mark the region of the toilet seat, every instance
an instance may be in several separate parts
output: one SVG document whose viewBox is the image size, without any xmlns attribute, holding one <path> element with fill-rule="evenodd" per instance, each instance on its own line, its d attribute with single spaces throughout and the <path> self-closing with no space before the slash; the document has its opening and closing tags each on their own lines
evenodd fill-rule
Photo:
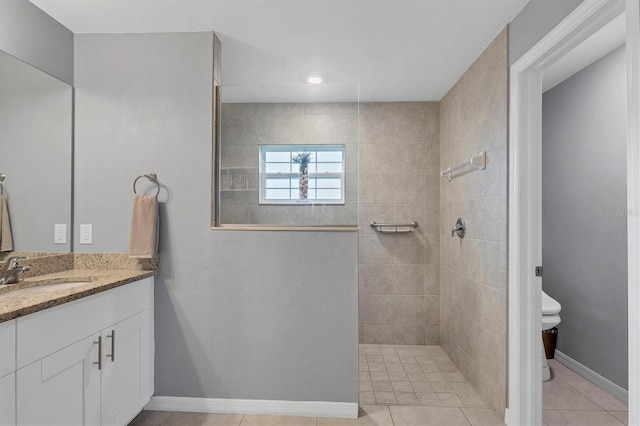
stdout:
<svg viewBox="0 0 640 426">
<path fill-rule="evenodd" d="M 542 316 L 549 315 L 558 315 L 561 310 L 561 306 L 559 302 L 549 296 L 542 290 Z"/>
<path fill-rule="evenodd" d="M 561 307 L 560 303 L 555 300 L 542 291 L 542 311 L 541 320 L 542 330 L 548 330 L 558 325 L 561 321 L 559 314 Z M 546 358 L 544 349 L 541 350 L 542 364 L 542 381 L 546 381 L 550 380 L 550 369 Z M 542 338 L 540 338 L 538 344 L 542 347 Z"/>
</svg>

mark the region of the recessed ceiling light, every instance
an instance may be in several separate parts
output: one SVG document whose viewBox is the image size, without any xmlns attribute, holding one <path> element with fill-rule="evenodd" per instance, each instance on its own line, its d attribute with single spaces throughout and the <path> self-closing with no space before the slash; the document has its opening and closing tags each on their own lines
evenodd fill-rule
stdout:
<svg viewBox="0 0 640 426">
<path fill-rule="evenodd" d="M 315 76 L 309 76 L 307 80 L 309 83 L 314 84 L 319 84 L 322 82 L 322 78 L 319 76 Z"/>
</svg>

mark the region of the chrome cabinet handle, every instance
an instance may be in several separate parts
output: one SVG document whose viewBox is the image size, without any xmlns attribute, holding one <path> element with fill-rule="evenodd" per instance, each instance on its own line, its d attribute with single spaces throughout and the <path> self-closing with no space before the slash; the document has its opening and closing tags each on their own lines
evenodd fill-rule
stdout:
<svg viewBox="0 0 640 426">
<path fill-rule="evenodd" d="M 110 358 L 112 362 L 115 362 L 115 330 L 112 330 L 111 334 L 108 336 L 111 340 L 111 352 L 110 356 L 108 353 L 107 358 Z"/>
<path fill-rule="evenodd" d="M 95 366 L 96 364 L 98 365 L 98 369 L 101 370 L 102 366 L 102 336 L 98 336 L 98 341 L 94 342 L 94 344 L 98 344 L 98 361 L 93 363 Z"/>
</svg>

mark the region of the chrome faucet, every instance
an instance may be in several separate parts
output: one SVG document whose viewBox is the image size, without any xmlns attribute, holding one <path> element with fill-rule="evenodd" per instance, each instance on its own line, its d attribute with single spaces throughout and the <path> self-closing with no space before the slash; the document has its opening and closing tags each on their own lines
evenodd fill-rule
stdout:
<svg viewBox="0 0 640 426">
<path fill-rule="evenodd" d="M 10 257 L 7 261 L 2 270 L 0 274 L 0 285 L 13 284 L 21 281 L 20 274 L 30 271 L 30 266 L 20 266 L 19 261 L 26 258 L 24 257 Z"/>
</svg>

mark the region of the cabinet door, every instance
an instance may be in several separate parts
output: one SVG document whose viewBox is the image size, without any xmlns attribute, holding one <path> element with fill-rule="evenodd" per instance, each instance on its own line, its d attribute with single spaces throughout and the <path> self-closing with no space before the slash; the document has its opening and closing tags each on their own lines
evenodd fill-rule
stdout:
<svg viewBox="0 0 640 426">
<path fill-rule="evenodd" d="M 0 426 L 16 426 L 16 412 L 15 408 L 16 400 L 16 392 L 15 373 L 12 373 L 1 378 L 0 379 Z"/>
<path fill-rule="evenodd" d="M 104 350 L 105 346 L 100 333 L 97 333 L 84 340 L 84 347 L 85 352 L 84 363 L 84 425 L 100 425 L 101 419 L 100 407 L 101 401 L 101 370 L 104 364 L 99 364 L 99 360 Z"/>
<path fill-rule="evenodd" d="M 141 391 L 141 355 L 143 315 L 146 311 L 129 318 L 101 332 L 104 346 L 103 353 L 104 358 L 101 379 L 101 422 L 102 426 L 111 425 L 125 425 L 139 413 L 143 405 Z"/>
<path fill-rule="evenodd" d="M 17 371 L 16 381 L 17 399 L 17 425 L 78 425 L 83 424 L 84 386 L 84 341 L 80 341 L 29 365 Z"/>
</svg>

